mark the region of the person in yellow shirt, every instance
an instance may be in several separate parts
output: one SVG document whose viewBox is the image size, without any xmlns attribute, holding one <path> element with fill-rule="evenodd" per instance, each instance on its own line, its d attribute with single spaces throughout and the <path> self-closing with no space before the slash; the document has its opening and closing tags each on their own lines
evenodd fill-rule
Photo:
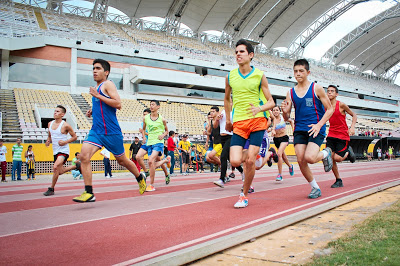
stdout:
<svg viewBox="0 0 400 266">
<path fill-rule="evenodd" d="M 178 147 L 178 148 L 181 152 L 182 160 L 183 175 L 188 175 L 187 171 L 190 160 L 189 156 L 191 145 L 189 141 L 188 142 L 188 137 L 187 135 L 183 135 L 183 139 L 179 142 Z"/>
</svg>

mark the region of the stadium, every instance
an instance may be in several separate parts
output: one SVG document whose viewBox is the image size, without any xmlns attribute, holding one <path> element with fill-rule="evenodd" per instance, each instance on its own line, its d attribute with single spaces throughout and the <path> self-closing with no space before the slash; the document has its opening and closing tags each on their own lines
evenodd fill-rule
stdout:
<svg viewBox="0 0 400 266">
<path fill-rule="evenodd" d="M 252 64 L 264 72 L 268 80 L 270 91 L 277 105 L 281 104 L 289 90 L 297 84 L 293 76 L 293 62 L 302 57 L 308 45 L 335 20 L 356 6 L 369 1 L 341 0 L 330 1 L 320 0 L 209 0 L 201 1 L 179 0 L 151 0 L 143 1 L 111 0 L 76 1 L 48 0 L 24 0 L 19 1 L 1 0 L 0 5 L 1 65 L 0 108 L 0 137 L 7 148 L 7 176 L 13 167 L 11 150 L 17 139 L 21 138 L 24 146 L 32 145 L 36 155 L 36 174 L 48 174 L 53 172 L 53 155 L 45 144 L 48 137 L 48 122 L 53 120 L 53 110 L 59 103 L 67 108 L 65 119 L 77 134 L 78 139 L 70 145 L 71 153 L 80 152 L 83 142 L 92 126 L 92 120 L 84 114 L 93 106 L 88 87 L 93 86 L 92 61 L 98 57 L 111 63 L 110 79 L 114 82 L 122 101 L 122 109 L 116 113 L 123 133 L 125 151 L 136 137 L 142 138 L 140 131 L 143 110 L 149 107 L 152 98 L 161 102 L 160 112 L 168 122 L 168 128 L 182 135 L 188 135 L 199 151 L 205 152 L 204 124 L 211 106 L 224 107 L 225 78 L 236 65 L 234 49 L 237 40 L 245 38 L 255 46 L 255 56 Z M 332 84 L 339 88 L 339 100 L 345 102 L 357 115 L 356 133 L 349 142 L 359 160 L 366 160 L 367 156 L 378 157 L 378 147 L 386 154 L 391 145 L 395 157 L 400 155 L 400 86 L 395 84 L 400 69 L 399 20 L 400 4 L 396 1 L 380 1 L 389 4 L 389 8 L 360 24 L 326 51 L 321 60 L 309 59 L 311 73 L 309 79 L 325 88 Z M 92 159 L 92 170 L 99 172 L 103 170 L 102 156 L 97 153 Z M 290 142 L 286 153 L 294 158 L 293 132 L 288 126 Z M 105 264 L 122 262 L 133 263 L 142 261 L 125 258 L 103 263 Z M 125 170 L 112 160 L 112 170 Z M 152 258 L 140 253 L 142 260 Z M 396 164 L 392 163 L 392 170 L 396 172 Z M 180 169 L 178 158 L 175 168 Z M 13 233 L 2 233 L 7 237 Z M 26 173 L 25 164 L 21 170 Z M 346 117 L 349 124 L 352 118 Z M 71 157 L 66 164 L 71 164 Z"/>
</svg>

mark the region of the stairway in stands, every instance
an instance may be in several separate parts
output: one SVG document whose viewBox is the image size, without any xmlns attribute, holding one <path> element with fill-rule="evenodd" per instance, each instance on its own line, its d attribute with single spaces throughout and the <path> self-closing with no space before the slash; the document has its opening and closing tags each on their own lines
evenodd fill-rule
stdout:
<svg viewBox="0 0 400 266">
<path fill-rule="evenodd" d="M 80 110 L 85 114 L 86 120 L 87 118 L 92 125 L 92 117 L 88 118 L 86 115 L 87 110 L 91 109 L 91 107 L 87 102 L 82 95 L 78 94 L 71 94 L 72 99 L 74 100 L 80 109 Z"/>
<path fill-rule="evenodd" d="M 7 142 L 15 142 L 18 137 L 22 137 L 22 133 L 19 122 L 18 113 L 17 109 L 14 95 L 13 90 L 8 90 L 0 89 L 0 110 L 2 113 L 2 128 L 1 132 L 2 134 L 2 138 Z"/>
</svg>

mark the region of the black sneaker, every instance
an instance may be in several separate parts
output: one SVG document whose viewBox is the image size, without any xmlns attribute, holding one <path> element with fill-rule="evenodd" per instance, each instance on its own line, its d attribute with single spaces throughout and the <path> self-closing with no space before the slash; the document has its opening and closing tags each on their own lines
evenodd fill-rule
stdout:
<svg viewBox="0 0 400 266">
<path fill-rule="evenodd" d="M 275 163 L 277 163 L 279 159 L 275 149 L 272 147 L 268 150 L 271 151 L 273 153 L 272 156 L 273 159 Z"/>
<path fill-rule="evenodd" d="M 348 149 L 348 157 L 351 163 L 354 163 L 356 159 L 356 157 L 353 150 L 351 146 L 349 146 Z"/>
<path fill-rule="evenodd" d="M 235 178 L 235 174 L 233 173 L 232 172 L 229 176 L 229 178 Z"/>
<path fill-rule="evenodd" d="M 274 156 L 270 156 L 269 161 L 268 159 L 267 164 L 270 168 L 272 165 L 272 157 Z"/>
<path fill-rule="evenodd" d="M 49 187 L 47 191 L 42 194 L 45 196 L 55 195 L 54 194 L 54 188 Z"/>
<path fill-rule="evenodd" d="M 339 179 L 337 180 L 336 181 L 332 186 L 331 184 L 331 188 L 334 188 L 343 187 L 343 183 L 341 179 Z"/>
</svg>

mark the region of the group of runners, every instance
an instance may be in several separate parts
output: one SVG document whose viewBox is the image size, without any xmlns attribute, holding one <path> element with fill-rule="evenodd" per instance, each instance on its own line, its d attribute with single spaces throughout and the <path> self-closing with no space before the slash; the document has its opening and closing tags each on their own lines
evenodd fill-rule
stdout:
<svg viewBox="0 0 400 266">
<path fill-rule="evenodd" d="M 248 194 L 254 192 L 252 185 L 255 171 L 261 169 L 265 164 L 272 166 L 272 160 L 277 161 L 278 169 L 277 181 L 283 181 L 283 163 L 287 164 L 290 175 L 294 175 L 294 169 L 284 151 L 290 142 L 286 130 L 286 121 L 293 127 L 294 146 L 300 171 L 312 188 L 308 197 L 314 199 L 321 196 L 321 190 L 309 166 L 322 160 L 326 173 L 332 169 L 337 181 L 331 187 L 343 187 L 336 162 L 349 158 L 351 162 L 355 162 L 355 154 L 349 145 L 350 135 L 354 134 L 357 116 L 346 104 L 337 100 L 338 88 L 330 84 L 326 93 L 322 86 L 308 80 L 310 72 L 309 64 L 306 59 L 295 60 L 293 70 L 297 85 L 288 91 L 280 106 L 276 105 L 269 90 L 267 78 L 261 70 L 250 65 L 254 55 L 254 47 L 244 39 L 237 41 L 235 51 L 238 68 L 233 70 L 226 76 L 225 87 L 224 110 L 220 110 L 216 105 L 212 107 L 208 116 L 206 149 L 210 146 L 206 156 L 207 162 L 217 165 L 221 168 L 220 178 L 213 183 L 222 188 L 234 175 L 227 176 L 228 162 L 241 173 L 243 182 L 242 192 L 233 207 L 242 208 L 249 205 Z M 163 167 L 166 185 L 170 183 L 170 175 L 166 167 L 171 167 L 171 156 L 164 156 L 164 137 L 175 133 L 168 131 L 167 122 L 159 113 L 160 103 L 156 100 L 150 101 L 150 107 L 144 111 L 141 132 L 144 141 L 133 161 L 127 158 L 123 144 L 123 135 L 116 116 L 116 111 L 121 108 L 121 99 L 113 82 L 107 79 L 110 73 L 110 63 L 101 59 L 94 59 L 93 64 L 93 77 L 98 86 L 91 87 L 89 92 L 92 96 L 92 108 L 85 113 L 88 117 L 93 116 L 93 125 L 82 145 L 80 156 L 80 162 L 68 167 L 63 166 L 69 155 L 68 144 L 76 140 L 76 135 L 70 125 L 62 120 L 66 111 L 64 107 L 58 105 L 54 113 L 54 121 L 49 123 L 49 135 L 45 145 L 53 143 L 54 171 L 52 184 L 44 194 L 48 196 L 53 195 L 58 176 L 74 169 L 79 169 L 83 176 L 85 188 L 81 195 L 72 199 L 76 202 L 91 202 L 95 201 L 92 183 L 91 157 L 103 146 L 114 155 L 118 163 L 130 171 L 138 181 L 140 193 L 155 191 L 154 182 L 156 168 Z M 326 140 L 326 148 L 321 151 L 320 147 L 326 136 L 326 124 L 329 120 L 330 126 Z M 184 139 L 176 148 L 182 151 L 186 151 L 187 146 Z M 269 133 L 272 135 L 277 150 L 269 146 Z M 346 121 L 346 114 L 352 115 L 352 123 L 349 129 Z M 148 170 L 144 162 L 144 154 L 148 154 Z M 289 117 L 294 107 L 295 118 Z M 188 163 L 186 156 L 183 160 L 184 165 Z M 141 167 L 143 172 L 139 170 L 135 162 Z"/>
</svg>

